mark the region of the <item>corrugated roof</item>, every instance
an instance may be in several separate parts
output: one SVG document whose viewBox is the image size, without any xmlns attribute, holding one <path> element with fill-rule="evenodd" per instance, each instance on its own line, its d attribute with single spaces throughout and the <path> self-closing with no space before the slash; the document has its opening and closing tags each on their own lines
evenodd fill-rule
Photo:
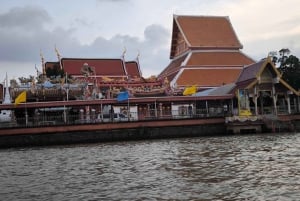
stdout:
<svg viewBox="0 0 300 201">
<path fill-rule="evenodd" d="M 192 95 L 194 96 L 198 96 L 196 97 L 205 96 L 222 96 L 229 95 L 232 90 L 236 85 L 235 83 L 229 83 L 231 84 L 227 84 L 216 88 L 212 88 L 199 92 L 195 94 Z"/>
</svg>

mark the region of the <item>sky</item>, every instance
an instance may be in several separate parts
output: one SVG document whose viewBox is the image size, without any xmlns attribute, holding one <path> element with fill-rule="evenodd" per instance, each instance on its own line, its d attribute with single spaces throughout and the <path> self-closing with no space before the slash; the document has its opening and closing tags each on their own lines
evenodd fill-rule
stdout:
<svg viewBox="0 0 300 201">
<path fill-rule="evenodd" d="M 243 46 L 242 52 L 257 61 L 267 56 L 270 51 L 277 51 L 283 48 L 290 48 L 291 54 L 300 57 L 300 5 L 298 0 L 190 0 L 186 1 L 178 0 L 91 0 L 84 1 L 78 0 L 61 0 L 57 1 L 43 0 L 0 0 L 0 80 L 5 78 L 6 72 L 10 80 L 37 74 L 35 67 L 41 71 L 42 67 L 40 54 L 42 54 L 46 61 L 57 61 L 55 46 L 62 57 L 77 58 L 120 58 L 126 48 L 125 60 L 130 61 L 135 60 L 138 54 L 143 77 L 148 77 L 152 75 L 158 75 L 169 63 L 173 15 L 228 16 L 237 35 Z"/>
</svg>

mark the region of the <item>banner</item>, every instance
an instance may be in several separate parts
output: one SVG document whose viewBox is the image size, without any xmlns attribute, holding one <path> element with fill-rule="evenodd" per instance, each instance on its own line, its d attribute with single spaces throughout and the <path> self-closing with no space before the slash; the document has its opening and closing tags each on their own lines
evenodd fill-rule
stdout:
<svg viewBox="0 0 300 201">
<path fill-rule="evenodd" d="M 189 95 L 195 94 L 197 91 L 197 90 L 196 86 L 193 86 L 189 87 L 185 88 L 185 89 L 183 93 L 184 96 Z"/>
<path fill-rule="evenodd" d="M 128 100 L 129 96 L 128 91 L 123 91 L 125 92 L 120 92 L 117 97 L 117 101 L 123 101 Z"/>
<path fill-rule="evenodd" d="M 18 105 L 19 103 L 26 102 L 26 91 L 23 91 L 23 92 L 19 94 L 15 100 L 15 103 L 13 104 Z"/>
</svg>

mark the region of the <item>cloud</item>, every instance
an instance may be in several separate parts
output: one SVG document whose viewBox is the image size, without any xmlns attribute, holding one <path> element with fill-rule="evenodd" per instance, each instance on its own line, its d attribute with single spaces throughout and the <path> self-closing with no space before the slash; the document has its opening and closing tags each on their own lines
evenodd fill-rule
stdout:
<svg viewBox="0 0 300 201">
<path fill-rule="evenodd" d="M 142 39 L 128 35 L 124 35 L 118 34 L 109 39 L 99 36 L 89 45 L 82 45 L 77 47 L 77 51 L 75 48 L 66 46 L 61 48 L 63 56 L 68 57 L 78 57 L 109 58 L 120 58 L 125 47 L 127 49 L 125 60 L 135 60 L 139 52 L 140 54 L 140 60 L 141 70 L 147 78 L 147 76 L 160 73 L 163 69 L 169 62 L 168 58 L 169 50 L 170 33 L 162 26 L 153 24 L 145 28 L 144 35 L 144 39 Z"/>
<path fill-rule="evenodd" d="M 119 58 L 125 46 L 127 50 L 126 60 L 134 60 L 140 51 L 140 65 L 143 72 L 145 68 L 145 74 L 158 74 L 167 65 L 169 48 L 170 34 L 164 27 L 154 24 L 147 26 L 144 31 L 144 38 L 121 34 L 116 34 L 108 40 L 99 34 L 90 44 L 82 44 L 75 36 L 76 28 L 54 27 L 52 30 L 46 29 L 46 25 L 52 20 L 46 10 L 38 7 L 18 7 L 12 9 L 6 13 L 0 15 L 0 24 L 5 26 L 0 29 L 0 53 L 0 62 L 6 65 L 10 62 L 16 69 L 16 65 L 25 62 L 28 66 L 31 62 L 31 68 L 34 68 L 34 63 L 40 65 L 40 49 L 47 61 L 57 61 L 54 49 L 55 44 L 63 57 L 98 58 Z M 37 24 L 39 28 L 36 28 Z"/>
<path fill-rule="evenodd" d="M 0 29 L 13 28 L 22 28 L 30 30 L 35 30 L 39 28 L 46 22 L 51 22 L 51 18 L 45 10 L 38 7 L 27 6 L 25 7 L 16 7 L 12 8 L 9 12 L 2 14 L 0 14 L 0 24 L 2 28 Z"/>
<path fill-rule="evenodd" d="M 99 2 L 124 2 L 129 1 L 131 0 L 96 0 Z"/>
<path fill-rule="evenodd" d="M 21 7 L 21 0 L 18 7 L 11 7 L 14 3 L 7 3 L 3 5 L 11 9 L 4 12 L 5 8 L 1 7 L 0 12 L 0 69 L 2 74 L 4 68 L 18 70 L 18 64 L 26 74 L 32 70 L 36 63 L 40 68 L 40 49 L 47 61 L 57 61 L 54 49 L 55 44 L 63 57 L 100 58 L 119 58 L 125 46 L 127 50 L 126 60 L 134 60 L 140 51 L 141 69 L 145 76 L 158 74 L 169 64 L 169 56 L 172 26 L 172 14 L 195 15 L 225 15 L 229 16 L 236 33 L 244 47 L 243 52 L 257 60 L 267 55 L 269 51 L 277 50 L 288 47 L 293 55 L 300 56 L 299 37 L 300 33 L 298 5 L 298 0 L 291 0 L 287 3 L 280 0 L 265 0 L 263 4 L 258 0 L 249 1 L 243 0 L 219 0 L 214 2 L 206 0 L 200 3 L 196 0 L 186 1 L 151 1 L 113 0 L 97 0 L 84 4 L 76 0 L 72 6 L 65 7 L 65 1 L 53 4 L 49 3 L 47 7 L 38 1 L 34 6 L 27 6 Z M 64 7 L 64 12 L 58 11 L 57 7 Z"/>
</svg>

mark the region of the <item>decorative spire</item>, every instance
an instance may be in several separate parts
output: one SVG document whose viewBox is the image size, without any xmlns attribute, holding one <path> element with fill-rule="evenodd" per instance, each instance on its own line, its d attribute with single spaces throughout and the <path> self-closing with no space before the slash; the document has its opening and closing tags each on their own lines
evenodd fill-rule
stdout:
<svg viewBox="0 0 300 201">
<path fill-rule="evenodd" d="M 125 56 L 127 50 L 125 46 L 124 45 L 124 49 L 121 57 L 123 65 L 123 67 L 125 74 L 127 78 L 127 81 L 129 79 L 128 74 L 126 67 Z"/>
<path fill-rule="evenodd" d="M 140 77 L 142 77 L 142 73 L 140 67 L 139 59 L 140 55 L 140 51 L 138 49 L 138 53 L 136 59 L 137 64 L 139 73 L 140 75 Z"/>
<path fill-rule="evenodd" d="M 58 58 L 60 61 L 61 56 L 55 44 L 55 51 Z"/>
<path fill-rule="evenodd" d="M 139 61 L 140 53 L 139 49 L 138 52 L 136 59 L 138 61 Z"/>
<path fill-rule="evenodd" d="M 122 59 L 125 60 L 126 51 L 127 51 L 126 47 L 124 45 L 124 49 L 122 55 Z"/>
<path fill-rule="evenodd" d="M 45 72 L 45 62 L 44 57 L 41 50 L 40 51 L 40 55 L 42 67 L 43 75 L 47 74 Z"/>
<path fill-rule="evenodd" d="M 4 85 L 5 90 L 4 99 L 3 103 L 6 104 L 7 104 L 11 103 L 11 99 L 8 85 L 8 77 L 6 72 L 5 83 L 4 81 L 5 87 Z"/>
<path fill-rule="evenodd" d="M 61 56 L 55 44 L 55 51 L 59 62 L 60 68 L 61 69 L 62 69 Z"/>
</svg>

